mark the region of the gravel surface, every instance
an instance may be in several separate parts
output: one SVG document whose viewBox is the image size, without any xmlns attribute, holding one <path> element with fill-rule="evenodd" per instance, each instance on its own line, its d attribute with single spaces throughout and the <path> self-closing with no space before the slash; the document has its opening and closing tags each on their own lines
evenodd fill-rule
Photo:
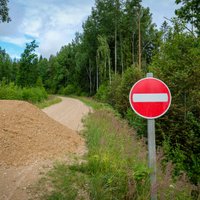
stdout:
<svg viewBox="0 0 200 200">
<path fill-rule="evenodd" d="M 27 200 L 32 196 L 30 195 L 27 188 L 35 182 L 39 177 L 41 171 L 49 169 L 55 160 L 63 160 L 68 163 L 71 162 L 72 155 L 82 155 L 85 151 L 85 146 L 84 139 L 80 136 L 76 130 L 80 131 L 82 127 L 81 118 L 89 112 L 89 108 L 84 105 L 80 101 L 66 98 L 62 98 L 63 102 L 52 106 L 54 110 L 50 115 L 48 111 L 51 107 L 42 111 L 33 105 L 23 101 L 0 100 L 0 200 Z M 55 119 L 50 118 L 45 112 L 46 112 Z M 62 110 L 62 117 L 58 117 L 61 113 Z M 68 102 L 63 104 L 64 101 L 70 101 Z M 74 126 L 66 127 L 73 124 Z M 70 115 L 70 110 L 73 112 Z"/>
</svg>

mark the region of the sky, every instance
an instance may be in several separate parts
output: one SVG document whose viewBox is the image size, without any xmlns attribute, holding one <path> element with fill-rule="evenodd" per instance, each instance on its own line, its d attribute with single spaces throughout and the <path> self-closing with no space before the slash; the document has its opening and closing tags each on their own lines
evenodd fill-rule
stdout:
<svg viewBox="0 0 200 200">
<path fill-rule="evenodd" d="M 0 23 L 0 47 L 6 50 L 7 53 L 13 58 L 19 59 L 21 54 L 24 50 L 26 43 L 29 43 L 35 39 L 39 46 L 37 50 L 37 54 L 47 58 L 52 54 L 55 55 L 59 51 L 61 47 L 71 42 L 75 37 L 75 32 L 82 32 L 82 24 L 91 13 L 91 8 L 94 6 L 95 0 L 22 0 L 10 0 L 8 5 L 10 16 L 12 20 L 10 23 Z M 170 18 L 174 16 L 174 11 L 177 7 L 174 0 L 143 0 L 142 5 L 145 7 L 149 7 L 153 17 L 153 21 L 157 26 L 159 28 L 165 19 L 164 17 Z"/>
</svg>

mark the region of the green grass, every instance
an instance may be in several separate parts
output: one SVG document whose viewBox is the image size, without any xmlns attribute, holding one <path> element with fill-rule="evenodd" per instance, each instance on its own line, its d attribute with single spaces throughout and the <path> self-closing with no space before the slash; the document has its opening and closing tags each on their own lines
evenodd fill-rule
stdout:
<svg viewBox="0 0 200 200">
<path fill-rule="evenodd" d="M 88 106 L 93 108 L 95 110 L 105 109 L 109 110 L 113 110 L 111 106 L 108 104 L 103 103 L 95 101 L 93 98 L 89 97 L 84 97 L 80 96 L 82 97 L 76 96 L 71 96 L 74 98 L 78 99 L 84 103 Z"/>
<path fill-rule="evenodd" d="M 147 166 L 147 154 L 145 142 L 137 139 L 134 130 L 129 127 L 126 122 L 121 120 L 110 108 L 108 109 L 101 104 L 97 106 L 98 103 L 92 100 L 84 98 L 88 105 L 92 106 L 97 109 L 94 113 L 90 114 L 85 121 L 85 130 L 83 134 L 87 141 L 88 153 L 80 164 L 79 160 L 72 165 L 68 166 L 64 164 L 57 164 L 46 176 L 44 180 L 37 190 L 40 193 L 41 199 L 52 200 L 61 200 L 65 199 L 74 200 L 78 199 L 87 200 L 120 200 L 124 199 L 137 200 L 145 200 L 150 199 L 150 192 L 149 175 L 150 171 Z M 172 167 L 170 164 L 166 168 L 166 173 L 162 172 L 160 165 L 158 165 L 158 199 L 163 200 L 169 200 L 173 199 L 178 200 L 190 200 L 191 187 L 184 179 L 174 182 L 171 175 Z M 52 188 L 49 190 L 46 188 Z"/>
<path fill-rule="evenodd" d="M 62 101 L 62 99 L 58 97 L 53 95 L 49 95 L 47 100 L 45 100 L 41 102 L 35 104 L 38 108 L 43 109 L 44 108 L 60 102 Z"/>
</svg>

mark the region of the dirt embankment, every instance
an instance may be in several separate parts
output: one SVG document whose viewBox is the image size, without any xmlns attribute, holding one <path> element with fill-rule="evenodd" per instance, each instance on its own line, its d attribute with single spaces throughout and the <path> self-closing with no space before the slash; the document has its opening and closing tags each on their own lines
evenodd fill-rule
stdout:
<svg viewBox="0 0 200 200">
<path fill-rule="evenodd" d="M 43 111 L 47 112 L 45 113 L 30 103 L 19 101 L 0 100 L 0 200 L 19 200 L 36 199 L 38 198 L 27 189 L 38 180 L 41 174 L 41 171 L 45 171 L 51 168 L 54 161 L 57 160 L 61 160 L 69 163 L 74 160 L 72 155 L 81 155 L 86 151 L 84 140 L 77 132 L 82 127 L 81 118 L 89 112 L 89 109 L 79 101 L 67 98 L 62 98 L 63 102 L 53 105 L 53 112 L 51 107 Z M 70 129 L 66 126 L 70 125 Z"/>
<path fill-rule="evenodd" d="M 84 144 L 83 139 L 74 131 L 58 123 L 49 117 L 44 113 L 36 107 L 26 102 L 18 101 L 0 101 L 0 165 L 9 165 L 13 166 L 26 165 L 36 160 L 46 158 L 54 158 L 62 155 L 68 153 L 77 152 L 80 146 Z"/>
</svg>

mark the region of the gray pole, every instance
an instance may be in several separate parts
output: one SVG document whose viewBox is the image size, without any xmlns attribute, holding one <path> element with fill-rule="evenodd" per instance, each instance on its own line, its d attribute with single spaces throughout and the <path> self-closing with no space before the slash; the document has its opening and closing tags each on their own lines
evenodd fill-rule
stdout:
<svg viewBox="0 0 200 200">
<path fill-rule="evenodd" d="M 148 157 L 149 167 L 151 171 L 150 177 L 151 189 L 151 200 L 157 200 L 157 195 L 156 178 L 156 151 L 155 134 L 155 120 L 153 119 L 149 119 L 147 120 L 148 126 Z M 147 77 L 153 77 L 153 73 L 147 73 Z"/>
</svg>

